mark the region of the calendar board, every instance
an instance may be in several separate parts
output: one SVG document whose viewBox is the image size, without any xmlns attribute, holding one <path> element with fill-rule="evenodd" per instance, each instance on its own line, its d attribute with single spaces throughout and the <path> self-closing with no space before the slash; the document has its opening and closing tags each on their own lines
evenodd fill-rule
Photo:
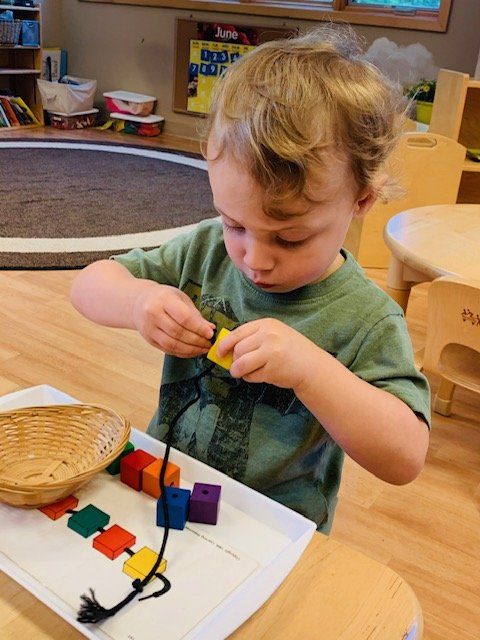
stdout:
<svg viewBox="0 0 480 640">
<path fill-rule="evenodd" d="M 206 115 L 209 110 L 213 87 L 223 72 L 241 56 L 245 55 L 259 44 L 271 40 L 284 38 L 295 32 L 291 29 L 275 29 L 263 27 L 244 26 L 221 23 L 209 23 L 178 19 L 176 27 L 176 52 L 174 82 L 174 111 L 200 116 Z"/>
</svg>

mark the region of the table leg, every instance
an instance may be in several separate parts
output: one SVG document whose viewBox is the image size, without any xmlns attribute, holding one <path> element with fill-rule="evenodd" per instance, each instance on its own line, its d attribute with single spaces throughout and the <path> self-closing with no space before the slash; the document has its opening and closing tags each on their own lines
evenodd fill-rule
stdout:
<svg viewBox="0 0 480 640">
<path fill-rule="evenodd" d="M 400 305 L 405 313 L 406 310 L 410 294 L 412 283 L 408 282 L 403 279 L 403 263 L 393 255 L 391 255 L 387 276 L 387 285 L 386 290 L 390 297 Z"/>
</svg>

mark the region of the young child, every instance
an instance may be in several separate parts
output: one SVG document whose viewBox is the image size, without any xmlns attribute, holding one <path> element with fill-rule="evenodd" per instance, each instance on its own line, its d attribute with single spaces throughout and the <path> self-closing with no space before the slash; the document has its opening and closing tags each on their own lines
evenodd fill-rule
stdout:
<svg viewBox="0 0 480 640">
<path fill-rule="evenodd" d="M 194 231 L 176 238 L 157 249 L 146 251 L 137 249 L 108 261 L 99 261 L 82 270 L 72 286 L 72 303 L 83 315 L 100 324 L 138 330 L 146 341 L 166 353 L 159 407 L 147 431 L 156 438 L 164 439 L 170 419 L 196 395 L 194 379 L 211 362 L 205 358 L 215 331 L 224 327 L 232 331 L 219 345 L 219 355 L 234 351 L 230 372 L 218 366 L 200 380 L 201 398 L 182 415 L 173 432 L 172 445 L 314 520 L 322 532 L 330 531 L 345 452 L 374 475 L 395 485 L 412 481 L 423 468 L 429 437 L 429 392 L 427 382 L 414 366 L 411 346 L 401 308 L 368 279 L 342 244 L 352 218 L 365 215 L 376 199 L 388 191 L 384 168 L 402 126 L 402 99 L 379 71 L 361 59 L 345 32 L 326 28 L 296 38 L 264 44 L 234 64 L 219 81 L 208 124 L 206 157 L 215 206 L 221 218 L 201 222 Z"/>
</svg>

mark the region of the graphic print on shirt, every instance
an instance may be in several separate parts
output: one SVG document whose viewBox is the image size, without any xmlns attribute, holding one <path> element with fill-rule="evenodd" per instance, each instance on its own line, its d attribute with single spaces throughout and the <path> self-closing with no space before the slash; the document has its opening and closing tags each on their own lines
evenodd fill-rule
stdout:
<svg viewBox="0 0 480 640">
<path fill-rule="evenodd" d="M 176 448 L 240 481 L 255 487 L 255 477 L 261 469 L 263 485 L 265 489 L 265 469 L 270 469 L 273 483 L 297 477 L 303 465 L 298 457 L 299 449 L 312 451 L 312 443 L 326 445 L 325 432 L 297 398 L 291 389 L 284 389 L 263 383 L 255 384 L 232 378 L 228 372 L 217 365 L 210 374 L 200 380 L 201 397 L 179 420 L 174 430 L 172 444 Z M 206 365 L 205 357 L 197 357 L 191 364 L 185 380 L 162 384 L 160 411 L 162 419 L 157 437 L 164 438 L 167 426 L 177 412 L 196 395 L 194 378 Z M 189 281 L 182 289 L 192 299 L 204 318 L 215 323 L 218 329 L 224 327 L 231 330 L 240 324 L 228 300 L 203 294 L 199 285 Z"/>
</svg>

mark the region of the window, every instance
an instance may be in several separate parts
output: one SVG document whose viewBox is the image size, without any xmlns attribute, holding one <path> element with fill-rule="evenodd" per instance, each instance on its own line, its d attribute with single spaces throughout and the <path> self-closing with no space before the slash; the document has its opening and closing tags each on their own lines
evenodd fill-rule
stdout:
<svg viewBox="0 0 480 640">
<path fill-rule="evenodd" d="M 351 0 L 351 5 L 364 5 L 385 7 L 398 9 L 431 10 L 438 11 L 440 8 L 441 0 Z"/>
<path fill-rule="evenodd" d="M 202 11 L 276 17 L 287 19 L 326 21 L 336 21 L 375 26 L 443 32 L 447 30 L 448 21 L 452 0 L 83 0 L 81 1 L 114 4 L 127 4 L 185 9 L 192 11 Z"/>
</svg>

